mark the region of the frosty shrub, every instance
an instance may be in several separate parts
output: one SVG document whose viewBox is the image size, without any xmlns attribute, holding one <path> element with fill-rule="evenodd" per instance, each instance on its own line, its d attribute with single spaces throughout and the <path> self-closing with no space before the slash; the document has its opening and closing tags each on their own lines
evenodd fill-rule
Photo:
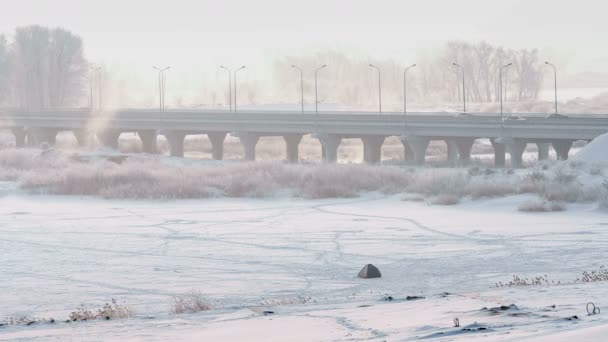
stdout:
<svg viewBox="0 0 608 342">
<path fill-rule="evenodd" d="M 97 196 L 119 199 L 179 199 L 221 197 L 240 197 L 266 198 L 280 194 L 311 199 L 326 198 L 348 198 L 371 192 L 414 195 L 435 204 L 454 204 L 466 197 L 473 199 L 507 196 L 514 194 L 535 194 L 548 203 L 597 202 L 606 207 L 608 187 L 582 184 L 577 178 L 577 171 L 563 164 L 555 164 L 545 170 L 538 169 L 527 174 L 473 167 L 469 168 L 415 168 L 390 165 L 334 164 L 319 163 L 294 165 L 280 162 L 241 162 L 209 163 L 146 155 L 98 155 L 84 156 L 52 149 L 44 151 L 29 149 L 0 149 L 0 181 L 15 181 L 23 189 L 36 193 Z"/>
<path fill-rule="evenodd" d="M 459 196 L 448 194 L 440 194 L 431 201 L 432 204 L 439 205 L 454 205 L 459 203 L 461 198 Z"/>
<path fill-rule="evenodd" d="M 576 170 L 578 170 L 579 166 L 577 166 L 572 168 L 572 171 L 565 171 L 564 168 L 560 167 L 556 169 L 554 174 L 553 179 L 556 183 L 564 185 L 569 185 L 571 184 L 577 179 L 578 175 Z M 571 167 L 573 165 L 580 165 L 578 164 L 570 163 Z"/>
<path fill-rule="evenodd" d="M 551 202 L 541 201 L 535 200 L 537 201 L 527 201 L 521 204 L 518 208 L 519 211 L 526 212 L 551 212 L 562 211 L 566 210 L 565 204 L 561 202 Z"/>
<path fill-rule="evenodd" d="M 599 197 L 598 199 L 599 205 L 601 208 L 608 209 L 608 180 L 606 180 L 602 183 L 602 187 L 598 196 Z"/>
<path fill-rule="evenodd" d="M 423 194 L 436 196 L 443 193 L 446 193 L 459 196 L 465 196 L 468 183 L 469 185 L 470 178 L 464 171 L 458 170 L 426 170 L 423 172 L 414 174 L 411 182 L 407 189 L 408 192 L 420 193 Z"/>
<path fill-rule="evenodd" d="M 590 165 L 588 171 L 589 174 L 595 176 L 602 176 L 604 171 L 604 170 L 603 166 L 597 163 L 594 163 Z"/>
<path fill-rule="evenodd" d="M 502 197 L 513 194 L 517 193 L 517 186 L 508 181 L 485 180 L 481 180 L 476 179 L 471 181 L 468 186 L 468 193 L 472 199 L 476 199 L 488 197 Z"/>
<path fill-rule="evenodd" d="M 187 292 L 183 295 L 173 297 L 173 302 L 171 308 L 171 313 L 175 314 L 192 313 L 211 310 L 211 306 L 206 302 L 200 291 L 192 289 Z"/>
<path fill-rule="evenodd" d="M 111 302 L 104 304 L 104 306 L 95 310 L 88 309 L 84 306 L 80 306 L 70 314 L 69 319 L 72 321 L 83 321 L 99 319 L 120 319 L 132 317 L 133 313 L 130 307 L 124 302 L 120 303 L 116 300 L 112 298 Z"/>
</svg>

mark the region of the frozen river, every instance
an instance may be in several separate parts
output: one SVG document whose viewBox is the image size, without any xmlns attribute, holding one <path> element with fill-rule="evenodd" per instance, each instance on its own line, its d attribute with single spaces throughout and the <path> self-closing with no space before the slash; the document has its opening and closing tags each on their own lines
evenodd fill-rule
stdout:
<svg viewBox="0 0 608 342">
<path fill-rule="evenodd" d="M 467 317 L 467 310 L 454 314 L 451 304 L 444 308 L 442 292 L 469 295 L 452 301 L 461 309 L 470 306 L 470 310 L 531 300 L 529 307 L 540 310 L 545 303 L 536 303 L 541 297 L 568 305 L 562 315 L 583 311 L 586 300 L 602 301 L 608 291 L 596 284 L 495 289 L 495 282 L 511 280 L 513 275 L 530 277 L 544 275 L 557 282 L 574 281 L 585 270 L 597 269 L 608 257 L 608 215 L 590 205 L 571 205 L 567 212 L 538 214 L 522 213 L 515 209 L 525 196 L 471 202 L 449 207 L 402 201 L 399 196 L 370 195 L 350 200 L 248 199 L 218 199 L 194 201 L 114 201 L 75 197 L 21 195 L 15 190 L 6 190 L 0 200 L 0 318 L 16 316 L 63 318 L 80 305 L 95 308 L 114 298 L 127 302 L 137 315 L 125 321 L 0 327 L 0 339 L 49 340 L 77 336 L 76 340 L 151 340 L 162 337 L 188 340 L 192 336 L 236 339 L 267 324 L 268 317 L 256 315 L 255 307 L 270 307 L 284 314 L 272 316 L 284 322 L 281 327 L 304 328 L 311 332 L 308 340 L 338 340 L 356 338 L 385 340 L 421 337 L 443 331 L 436 321 L 438 315 Z M 190 315 L 169 315 L 172 298 L 193 289 L 201 291 L 215 309 L 210 312 Z M 361 322 L 351 329 L 339 317 L 361 314 L 369 320 L 379 315 L 395 322 L 388 326 Z M 383 278 L 366 280 L 355 277 L 362 266 L 369 263 L 379 266 Z M 523 330 L 512 324 L 510 328 L 529 336 L 544 329 L 560 330 L 559 326 L 528 323 Z M 413 302 L 382 302 L 387 294 L 397 298 L 416 295 L 428 298 Z M 262 330 L 260 337 L 283 339 L 282 330 Z M 415 319 L 415 312 L 438 311 Z M 495 332 L 491 336 L 502 339 L 503 335 Z M 406 312 L 413 316 L 403 319 Z"/>
</svg>

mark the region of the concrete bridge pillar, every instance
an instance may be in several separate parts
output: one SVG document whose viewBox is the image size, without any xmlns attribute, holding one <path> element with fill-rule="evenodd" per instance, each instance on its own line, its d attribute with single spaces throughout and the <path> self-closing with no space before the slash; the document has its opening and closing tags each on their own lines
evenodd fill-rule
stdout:
<svg viewBox="0 0 608 342">
<path fill-rule="evenodd" d="M 322 156 L 324 161 L 330 163 L 335 163 L 337 160 L 337 151 L 342 139 L 341 136 L 332 134 L 325 134 L 317 136 L 317 137 L 322 145 Z"/>
<path fill-rule="evenodd" d="M 520 168 L 523 166 L 523 162 L 522 157 L 524 152 L 527 145 L 527 141 L 519 139 L 505 138 L 504 142 L 506 149 L 509 154 L 511 158 L 511 168 Z"/>
<path fill-rule="evenodd" d="M 31 137 L 32 142 L 34 146 L 39 146 L 43 143 L 46 143 L 50 145 L 55 145 L 56 141 L 56 136 L 59 130 L 50 128 L 30 128 L 28 131 L 28 141 Z"/>
<path fill-rule="evenodd" d="M 413 151 L 414 156 L 414 160 L 416 164 L 420 165 L 424 164 L 425 160 L 426 149 L 427 149 L 430 142 L 430 137 L 412 136 L 407 137 L 401 139 L 405 139 L 405 143 L 402 141 L 403 144 L 407 143 Z"/>
<path fill-rule="evenodd" d="M 222 160 L 223 158 L 224 147 L 224 143 L 227 133 L 225 132 L 213 132 L 207 134 L 212 146 L 212 155 L 213 159 L 218 160 Z"/>
<path fill-rule="evenodd" d="M 405 140 L 401 139 L 402 144 L 404 148 L 403 154 L 404 152 L 403 158 L 404 162 L 410 162 L 414 160 L 414 153 L 412 148 L 411 147 Z"/>
<path fill-rule="evenodd" d="M 470 162 L 471 154 L 471 150 L 474 143 L 476 139 L 467 137 L 459 137 L 451 139 L 456 146 L 459 156 L 459 160 L 462 165 L 466 165 Z"/>
<path fill-rule="evenodd" d="M 12 131 L 15 137 L 15 146 L 18 148 L 25 147 L 26 137 L 26 133 L 25 129 L 20 127 L 21 128 L 13 128 Z"/>
<path fill-rule="evenodd" d="M 559 161 L 560 160 L 566 160 L 568 159 L 568 155 L 571 148 L 573 142 L 570 140 L 557 140 L 552 142 L 552 145 L 556 152 Z"/>
<path fill-rule="evenodd" d="M 538 153 L 538 159 L 539 161 L 543 160 L 547 160 L 549 157 L 549 148 L 550 144 L 548 143 L 537 143 Z"/>
<path fill-rule="evenodd" d="M 144 153 L 154 154 L 158 153 L 157 142 L 157 134 L 155 130 L 138 130 L 137 133 L 142 143 L 142 149 Z"/>
<path fill-rule="evenodd" d="M 364 146 L 364 161 L 371 164 L 380 163 L 381 161 L 381 148 L 386 138 L 385 136 L 364 136 L 360 139 L 362 139 Z"/>
<path fill-rule="evenodd" d="M 240 141 L 243 146 L 245 155 L 244 158 L 245 160 L 254 161 L 256 156 L 256 146 L 259 140 L 260 136 L 256 134 L 252 133 L 240 132 L 238 135 Z"/>
<path fill-rule="evenodd" d="M 303 135 L 301 134 L 288 134 L 283 136 L 286 143 L 286 150 L 287 160 L 291 163 L 297 163 L 299 160 L 299 145 L 302 139 Z"/>
<path fill-rule="evenodd" d="M 458 149 L 457 145 L 455 141 L 451 139 L 447 139 L 445 140 L 447 147 L 447 158 L 448 162 L 454 164 L 457 162 L 458 156 Z"/>
<path fill-rule="evenodd" d="M 496 140 L 494 139 L 490 139 L 492 145 L 494 149 L 495 160 L 494 158 L 496 168 L 501 168 L 505 167 L 506 163 L 506 157 L 505 152 L 506 154 L 505 146 L 504 144 L 496 142 Z"/>
<path fill-rule="evenodd" d="M 180 131 L 171 131 L 166 133 L 165 132 L 165 136 L 169 145 L 170 152 L 170 156 L 175 157 L 184 157 L 184 139 L 187 133 Z"/>
<path fill-rule="evenodd" d="M 73 130 L 73 133 L 76 139 L 79 146 L 82 147 L 86 146 L 88 143 L 90 135 L 86 129 L 80 129 L 76 130 Z"/>
</svg>

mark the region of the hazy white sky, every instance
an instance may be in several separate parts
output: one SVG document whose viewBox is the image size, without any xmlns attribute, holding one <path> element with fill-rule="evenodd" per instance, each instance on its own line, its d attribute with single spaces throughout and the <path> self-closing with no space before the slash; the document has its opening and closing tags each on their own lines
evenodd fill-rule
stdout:
<svg viewBox="0 0 608 342">
<path fill-rule="evenodd" d="M 126 82 L 128 89 L 135 89 L 153 99 L 156 76 L 151 65 L 170 65 L 171 92 L 177 96 L 193 96 L 206 86 L 221 87 L 225 76 L 218 68 L 219 64 L 249 66 L 241 75 L 243 81 L 271 79 L 272 61 L 278 57 L 310 54 L 328 48 L 343 49 L 370 61 L 387 58 L 403 61 L 404 66 L 411 63 L 423 63 L 421 51 L 438 46 L 448 40 L 485 41 L 513 48 L 540 48 L 543 58 L 551 59 L 563 74 L 590 71 L 608 72 L 607 15 L 608 6 L 605 0 L 364 0 L 45 0 L 0 0 L 4 6 L 0 14 L 0 32 L 10 33 L 18 26 L 33 24 L 64 27 L 83 37 L 87 57 L 91 62 L 105 65 L 115 78 L 115 82 Z"/>
<path fill-rule="evenodd" d="M 249 64 L 262 63 L 272 56 L 305 54 L 315 50 L 330 47 L 344 48 L 356 51 L 366 58 L 394 57 L 410 61 L 416 57 L 414 51 L 452 39 L 475 41 L 483 40 L 512 47 L 539 47 L 544 51 L 560 55 L 561 63 L 567 63 L 571 72 L 597 70 L 608 71 L 608 46 L 605 42 L 608 27 L 606 2 L 602 0 L 416 0 L 376 0 L 372 1 L 348 0 L 166 0 L 1 0 L 4 4 L 0 17 L 0 32 L 11 32 L 16 26 L 34 24 L 65 27 L 84 37 L 88 57 L 95 62 L 146 65 L 156 64 L 189 65 L 204 63 Z"/>
</svg>

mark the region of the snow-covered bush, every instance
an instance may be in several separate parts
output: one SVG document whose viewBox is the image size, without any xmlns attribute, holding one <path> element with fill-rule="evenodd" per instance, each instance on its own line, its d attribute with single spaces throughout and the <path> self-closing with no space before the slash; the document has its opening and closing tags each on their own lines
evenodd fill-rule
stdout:
<svg viewBox="0 0 608 342">
<path fill-rule="evenodd" d="M 561 202 L 552 202 L 540 201 L 537 200 L 533 201 L 527 201 L 518 206 L 518 210 L 524 212 L 549 212 L 562 211 L 566 210 L 565 204 Z"/>
<path fill-rule="evenodd" d="M 200 291 L 192 289 L 194 290 L 190 290 L 183 295 L 173 297 L 173 302 L 171 308 L 171 313 L 175 314 L 192 313 L 211 310 L 211 306 L 206 302 Z"/>
<path fill-rule="evenodd" d="M 0 150 L 0 181 L 16 181 L 22 189 L 49 194 L 102 196 L 108 198 L 157 199 L 227 197 L 269 197 L 280 194 L 306 198 L 342 198 L 355 197 L 366 192 L 377 192 L 387 194 L 409 193 L 431 198 L 430 203 L 441 204 L 454 204 L 465 198 L 473 199 L 508 196 L 514 194 L 535 194 L 547 202 L 608 202 L 605 198 L 608 190 L 598 186 L 600 177 L 587 174 L 579 179 L 578 171 L 561 164 L 555 164 L 545 169 L 538 169 L 526 174 L 495 170 L 488 172 L 481 168 L 459 169 L 416 168 L 396 166 L 377 166 L 357 164 L 329 164 L 321 163 L 292 165 L 280 162 L 203 163 L 195 161 L 186 161 L 146 155 L 125 156 L 77 155 L 51 149 L 46 151 L 27 149 Z"/>
<path fill-rule="evenodd" d="M 450 194 L 441 194 L 433 199 L 430 203 L 437 205 L 454 205 L 459 203 L 461 198 L 458 196 Z"/>
<path fill-rule="evenodd" d="M 116 300 L 112 298 L 111 302 L 103 304 L 103 307 L 93 310 L 89 309 L 84 306 L 80 306 L 70 314 L 69 319 L 72 321 L 82 321 L 100 319 L 119 319 L 128 318 L 133 316 L 133 312 L 131 308 L 124 302 L 120 303 Z"/>
</svg>

